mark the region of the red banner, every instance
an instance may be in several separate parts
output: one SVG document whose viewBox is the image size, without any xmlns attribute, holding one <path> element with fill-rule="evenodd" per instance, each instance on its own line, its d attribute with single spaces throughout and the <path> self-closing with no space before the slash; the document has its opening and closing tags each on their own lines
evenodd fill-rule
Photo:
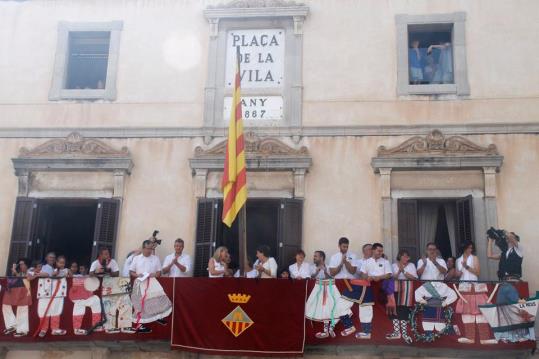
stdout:
<svg viewBox="0 0 539 359">
<path fill-rule="evenodd" d="M 258 280 L 238 278 L 222 278 L 218 279 L 200 278 L 184 278 L 176 280 L 175 286 L 174 315 L 174 324 L 172 330 L 172 348 L 224 355 L 255 355 L 266 356 L 279 355 L 284 356 L 299 355 L 303 353 L 305 336 L 304 311 L 306 296 L 306 281 L 297 281 L 264 279 Z"/>
</svg>

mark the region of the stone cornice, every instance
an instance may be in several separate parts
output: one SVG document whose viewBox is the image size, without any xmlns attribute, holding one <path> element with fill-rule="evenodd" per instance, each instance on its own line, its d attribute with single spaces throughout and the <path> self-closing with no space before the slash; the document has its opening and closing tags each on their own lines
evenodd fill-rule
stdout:
<svg viewBox="0 0 539 359">
<path fill-rule="evenodd" d="M 424 135 L 435 129 L 439 129 L 446 135 L 472 135 L 495 134 L 539 134 L 539 122 L 535 123 L 508 123 L 441 125 L 379 125 L 335 126 L 274 127 L 249 127 L 248 130 L 255 132 L 262 137 L 267 136 L 282 137 L 295 136 L 306 137 L 381 136 Z M 0 128 L 0 138 L 64 138 L 75 131 L 87 138 L 181 138 L 226 137 L 226 129 L 222 128 L 196 127 L 109 127 L 81 128 L 50 127 L 44 128 L 33 127 L 29 128 Z"/>
<path fill-rule="evenodd" d="M 227 4 L 211 7 L 204 10 L 205 17 L 209 20 L 232 18 L 245 18 L 268 17 L 306 17 L 308 13 L 308 7 L 304 5 L 289 1 L 263 0 L 251 0 L 247 1 L 234 1 Z"/>
</svg>

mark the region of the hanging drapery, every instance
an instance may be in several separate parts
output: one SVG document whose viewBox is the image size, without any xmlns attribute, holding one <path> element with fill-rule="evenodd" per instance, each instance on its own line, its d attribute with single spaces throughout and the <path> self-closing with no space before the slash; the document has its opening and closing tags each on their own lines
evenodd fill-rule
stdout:
<svg viewBox="0 0 539 359">
<path fill-rule="evenodd" d="M 438 204 L 434 203 L 424 202 L 420 202 L 418 208 L 419 220 L 418 218 L 419 226 L 419 237 L 420 249 L 419 253 L 422 254 L 424 253 L 427 243 L 435 241 L 438 218 Z"/>
</svg>

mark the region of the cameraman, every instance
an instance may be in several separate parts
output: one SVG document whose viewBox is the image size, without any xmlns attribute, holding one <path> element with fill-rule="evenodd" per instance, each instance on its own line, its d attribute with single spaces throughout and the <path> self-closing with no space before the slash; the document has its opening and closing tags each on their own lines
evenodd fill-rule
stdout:
<svg viewBox="0 0 539 359">
<path fill-rule="evenodd" d="M 523 249 L 521 244 L 519 242 L 521 238 L 513 232 L 504 231 L 500 230 L 494 231 L 489 230 L 487 233 L 488 237 L 487 257 L 495 260 L 499 260 L 498 276 L 500 280 L 509 278 L 520 279 L 522 275 Z M 494 242 L 501 249 L 501 254 L 493 254 L 493 246 Z"/>
<path fill-rule="evenodd" d="M 119 276 L 119 267 L 116 261 L 111 258 L 109 248 L 100 248 L 98 258 L 91 264 L 90 271 L 90 276 L 101 276 L 108 275 L 114 277 Z"/>
</svg>

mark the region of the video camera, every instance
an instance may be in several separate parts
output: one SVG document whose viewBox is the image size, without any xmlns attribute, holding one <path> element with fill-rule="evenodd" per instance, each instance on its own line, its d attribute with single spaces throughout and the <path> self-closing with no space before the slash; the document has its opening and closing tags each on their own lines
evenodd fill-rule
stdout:
<svg viewBox="0 0 539 359">
<path fill-rule="evenodd" d="M 502 229 L 496 229 L 492 227 L 488 229 L 486 233 L 488 237 L 494 239 L 496 246 L 503 252 L 507 251 L 508 250 L 507 237 L 505 231 Z"/>
<path fill-rule="evenodd" d="M 157 243 L 155 244 L 160 245 L 162 242 L 162 240 L 157 238 L 157 236 L 159 232 L 159 230 L 154 230 L 154 231 L 152 235 L 149 240 L 153 243 Z"/>
</svg>

